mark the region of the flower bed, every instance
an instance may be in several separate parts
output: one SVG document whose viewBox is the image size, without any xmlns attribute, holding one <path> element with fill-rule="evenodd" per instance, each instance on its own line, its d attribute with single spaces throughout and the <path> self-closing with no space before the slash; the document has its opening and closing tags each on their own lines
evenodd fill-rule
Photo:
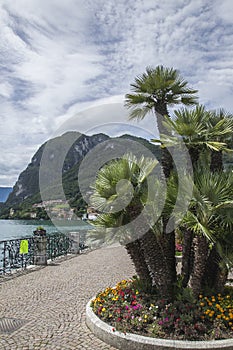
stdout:
<svg viewBox="0 0 233 350">
<path fill-rule="evenodd" d="M 197 341 L 227 339 L 233 337 L 233 295 L 232 288 L 226 289 L 226 293 L 222 295 L 210 296 L 210 297 L 201 295 L 198 301 L 177 300 L 172 303 L 168 303 L 165 299 L 159 300 L 154 296 L 149 295 L 140 289 L 137 280 L 134 279 L 129 281 L 124 280 L 118 283 L 115 288 L 108 287 L 104 291 L 99 293 L 91 302 L 91 307 L 96 315 L 103 321 L 112 326 L 113 333 L 116 330 L 125 333 L 131 333 L 151 337 L 178 340 L 195 340 Z"/>
</svg>

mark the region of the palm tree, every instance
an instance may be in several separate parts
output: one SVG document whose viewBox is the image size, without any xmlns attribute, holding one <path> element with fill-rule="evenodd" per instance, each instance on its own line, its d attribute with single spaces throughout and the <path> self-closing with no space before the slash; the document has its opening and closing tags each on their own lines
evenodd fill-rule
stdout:
<svg viewBox="0 0 233 350">
<path fill-rule="evenodd" d="M 194 168 L 198 166 L 201 162 L 212 171 L 217 170 L 222 169 L 222 151 L 228 150 L 229 139 L 233 131 L 233 123 L 232 116 L 221 111 L 219 113 L 215 112 L 209 112 L 205 110 L 204 106 L 198 106 L 191 111 L 185 108 L 174 112 L 174 116 L 173 120 L 165 116 L 166 120 L 164 124 L 172 136 L 164 135 L 160 136 L 165 145 L 172 146 L 178 146 L 181 141 L 185 143 L 189 151 L 192 162 Z M 199 275 L 204 273 L 210 276 L 217 276 L 217 271 L 219 271 L 219 263 L 221 259 L 214 244 L 207 261 L 207 268 L 205 268 L 206 261 L 205 260 L 208 248 L 206 238 L 201 236 L 195 237 L 194 233 L 186 225 L 179 227 L 183 234 L 182 274 L 183 280 L 183 287 L 187 286 L 194 263 L 193 259 L 195 250 L 196 256 L 202 256 L 203 260 L 198 259 L 199 268 L 195 262 L 196 269 L 200 268 Z M 209 286 L 215 283 L 209 280 Z M 220 165 L 215 161 L 220 159 Z M 196 284 L 194 276 L 193 285 Z M 182 138 L 180 141 L 180 135 Z"/>
<path fill-rule="evenodd" d="M 224 252 L 228 246 L 223 242 L 233 238 L 232 234 L 233 220 L 230 213 L 233 203 L 232 199 L 233 195 L 233 177 L 232 173 L 219 173 L 221 172 L 212 173 L 207 169 L 201 167 L 196 169 L 194 181 L 194 186 L 193 197 L 188 211 L 183 219 L 183 223 L 194 235 L 194 262 L 193 269 L 190 275 L 190 279 L 189 283 L 196 297 L 205 286 L 206 282 L 206 269 L 212 257 L 213 258 L 212 250 L 215 248 L 221 258 L 217 263 L 218 271 L 220 276 L 224 270 L 225 279 L 227 274 L 227 266 L 225 263 L 221 268 L 221 264 L 225 258 Z M 216 276 L 208 276 L 209 287 L 216 285 Z M 226 279 L 221 282 L 224 283 Z M 212 259 L 212 264 L 214 263 Z"/>
<path fill-rule="evenodd" d="M 137 273 L 144 286 L 155 286 L 159 294 L 168 299 L 172 297 L 172 288 L 167 276 L 167 266 L 162 249 L 159 233 L 153 226 L 156 219 L 154 213 L 158 212 L 160 199 L 157 197 L 156 188 L 159 188 L 160 195 L 161 181 L 154 176 L 152 172 L 158 161 L 142 157 L 139 161 L 131 154 L 127 154 L 121 159 L 115 160 L 104 166 L 99 172 L 93 187 L 93 194 L 91 197 L 91 203 L 98 211 L 102 212 L 94 223 L 97 229 L 90 232 L 92 239 L 110 242 L 118 241 L 125 246 L 134 264 Z M 153 184 L 155 192 L 152 199 L 147 183 L 149 181 Z"/>
<path fill-rule="evenodd" d="M 162 66 L 158 66 L 155 68 L 147 67 L 145 72 L 140 76 L 136 77 L 135 82 L 131 85 L 132 93 L 126 95 L 125 106 L 131 110 L 129 118 L 132 119 L 142 119 L 151 111 L 155 113 L 158 129 L 160 134 L 168 134 L 168 131 L 164 125 L 165 116 L 169 116 L 167 108 L 179 104 L 190 106 L 197 104 L 196 90 L 191 89 L 186 81 L 181 78 L 178 71 L 172 68 L 167 68 Z M 165 232 L 169 218 L 163 218 L 162 233 L 163 250 L 167 260 L 168 270 L 168 280 L 175 284 L 176 278 L 175 245 L 175 233 L 174 231 L 169 234 Z M 165 178 L 168 179 L 171 173 L 173 167 L 173 163 L 171 155 L 166 147 L 162 147 L 161 153 L 161 164 Z"/>
</svg>

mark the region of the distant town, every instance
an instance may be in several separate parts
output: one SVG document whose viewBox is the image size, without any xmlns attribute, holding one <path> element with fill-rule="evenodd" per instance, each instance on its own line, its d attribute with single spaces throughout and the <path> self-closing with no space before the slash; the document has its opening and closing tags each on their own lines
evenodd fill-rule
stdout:
<svg viewBox="0 0 233 350">
<path fill-rule="evenodd" d="M 40 218 L 38 214 L 41 208 L 41 210 L 46 210 L 47 213 L 49 217 L 52 217 L 57 219 L 74 220 L 94 220 L 97 218 L 98 214 L 93 208 L 89 207 L 87 209 L 86 213 L 85 213 L 81 215 L 83 216 L 79 217 L 75 214 L 75 212 L 74 208 L 71 208 L 68 201 L 60 199 L 55 199 L 57 200 L 52 200 L 44 201 L 40 203 L 36 203 L 32 205 L 31 211 L 27 213 L 30 218 L 32 219 L 36 219 Z M 15 211 L 12 207 L 10 210 L 10 214 L 9 216 L 13 218 L 15 214 Z"/>
</svg>

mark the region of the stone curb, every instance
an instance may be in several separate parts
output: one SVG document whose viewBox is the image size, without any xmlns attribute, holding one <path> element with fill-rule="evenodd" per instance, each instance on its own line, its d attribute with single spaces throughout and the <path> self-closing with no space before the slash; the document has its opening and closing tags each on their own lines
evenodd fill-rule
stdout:
<svg viewBox="0 0 233 350">
<path fill-rule="evenodd" d="M 228 350 L 233 350 L 233 339 L 220 340 L 214 341 L 184 341 L 153 338 L 127 333 L 122 333 L 117 331 L 113 331 L 113 327 L 110 326 L 99 319 L 94 313 L 90 305 L 92 299 L 88 303 L 86 307 L 86 324 L 91 331 L 100 339 L 114 347 L 121 350 L 168 350 L 175 349 L 180 350 L 184 349 L 189 350 L 197 349 Z"/>
</svg>

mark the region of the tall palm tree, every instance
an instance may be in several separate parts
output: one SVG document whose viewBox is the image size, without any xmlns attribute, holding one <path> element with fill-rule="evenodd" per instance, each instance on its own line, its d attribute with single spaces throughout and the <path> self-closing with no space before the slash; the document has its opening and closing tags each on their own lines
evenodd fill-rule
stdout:
<svg viewBox="0 0 233 350">
<path fill-rule="evenodd" d="M 145 73 L 135 78 L 135 82 L 131 84 L 132 93 L 126 94 L 125 106 L 131 110 L 129 118 L 132 119 L 143 119 L 149 112 L 153 112 L 156 117 L 158 129 L 160 134 L 168 134 L 168 131 L 164 125 L 165 116 L 169 116 L 168 109 L 170 107 L 179 104 L 190 106 L 197 104 L 197 90 L 191 89 L 186 81 L 180 76 L 178 71 L 172 68 L 167 68 L 162 66 L 158 66 L 155 68 L 147 67 Z M 175 244 L 175 233 L 174 231 L 169 234 L 166 233 L 166 229 L 169 218 L 163 218 L 162 233 L 163 250 L 167 260 L 168 267 L 168 280 L 175 283 L 176 279 Z M 173 161 L 170 153 L 166 147 L 162 147 L 161 152 L 161 164 L 165 178 L 168 179 L 173 168 Z"/>
</svg>

